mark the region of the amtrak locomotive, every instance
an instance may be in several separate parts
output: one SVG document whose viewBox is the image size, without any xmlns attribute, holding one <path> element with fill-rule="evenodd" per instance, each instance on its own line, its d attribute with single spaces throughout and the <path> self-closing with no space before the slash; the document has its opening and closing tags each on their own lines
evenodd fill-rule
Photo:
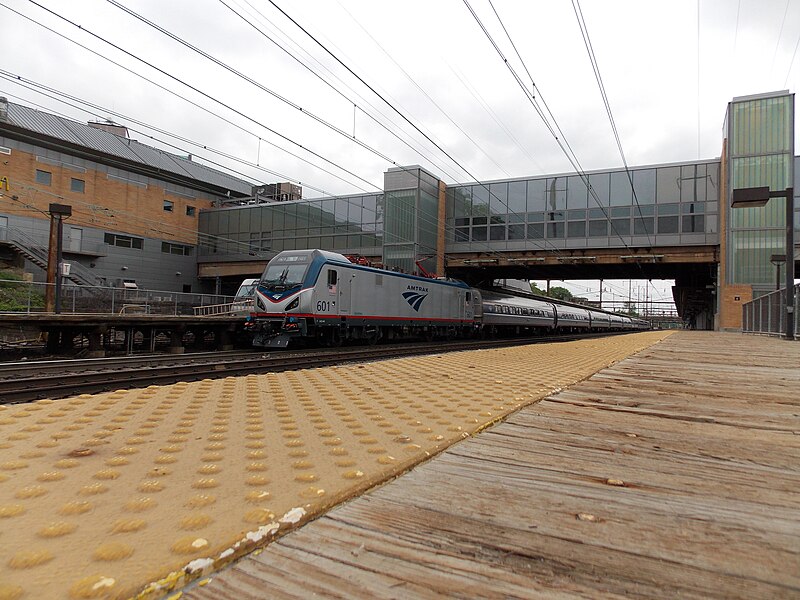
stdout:
<svg viewBox="0 0 800 600">
<path fill-rule="evenodd" d="M 256 288 L 253 308 L 248 323 L 255 347 L 284 348 L 293 340 L 311 340 L 334 347 L 349 339 L 375 343 L 382 339 L 470 337 L 485 334 L 514 334 L 544 330 L 576 331 L 648 328 L 647 322 L 633 321 L 628 317 L 495 292 L 481 292 L 460 281 L 443 278 L 425 278 L 352 263 L 343 255 L 321 250 L 282 251 L 269 262 Z"/>
</svg>

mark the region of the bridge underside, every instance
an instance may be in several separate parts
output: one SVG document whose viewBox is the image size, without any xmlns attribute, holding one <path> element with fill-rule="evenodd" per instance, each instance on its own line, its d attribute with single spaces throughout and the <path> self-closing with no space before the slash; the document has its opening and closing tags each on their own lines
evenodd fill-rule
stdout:
<svg viewBox="0 0 800 600">
<path fill-rule="evenodd" d="M 715 281 L 719 250 L 718 246 L 694 246 L 690 247 L 666 247 L 655 250 L 633 249 L 597 249 L 559 250 L 558 253 L 529 251 L 493 253 L 448 254 L 446 261 L 448 275 L 476 284 L 494 279 L 503 278 L 564 280 L 569 279 L 654 279 L 697 280 L 704 285 Z"/>
<path fill-rule="evenodd" d="M 655 249 L 603 249 L 561 250 L 556 254 L 549 252 L 519 252 L 456 254 L 447 254 L 447 274 L 479 287 L 487 285 L 496 279 L 578 280 L 593 279 L 674 279 L 673 296 L 679 315 L 690 325 L 702 329 L 712 329 L 715 305 L 714 294 L 720 249 L 716 246 L 696 246 L 692 247 L 667 247 Z"/>
</svg>

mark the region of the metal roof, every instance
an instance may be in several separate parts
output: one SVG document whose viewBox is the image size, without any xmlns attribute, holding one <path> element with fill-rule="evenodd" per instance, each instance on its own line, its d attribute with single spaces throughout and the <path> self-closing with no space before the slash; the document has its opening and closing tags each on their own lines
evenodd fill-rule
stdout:
<svg viewBox="0 0 800 600">
<path fill-rule="evenodd" d="M 102 153 L 134 162 L 168 173 L 190 178 L 228 190 L 248 195 L 252 192 L 252 183 L 198 163 L 191 160 L 85 124 L 18 104 L 9 102 L 7 123 L 36 133 L 41 135 L 84 147 Z"/>
</svg>

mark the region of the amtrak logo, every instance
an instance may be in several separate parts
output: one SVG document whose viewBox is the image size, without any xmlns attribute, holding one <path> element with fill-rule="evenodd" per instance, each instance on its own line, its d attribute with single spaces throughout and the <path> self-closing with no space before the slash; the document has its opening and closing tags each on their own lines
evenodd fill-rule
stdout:
<svg viewBox="0 0 800 600">
<path fill-rule="evenodd" d="M 417 291 L 405 291 L 402 295 L 413 309 L 418 312 L 422 302 L 428 296 L 427 289 L 425 293 L 421 293 Z"/>
</svg>

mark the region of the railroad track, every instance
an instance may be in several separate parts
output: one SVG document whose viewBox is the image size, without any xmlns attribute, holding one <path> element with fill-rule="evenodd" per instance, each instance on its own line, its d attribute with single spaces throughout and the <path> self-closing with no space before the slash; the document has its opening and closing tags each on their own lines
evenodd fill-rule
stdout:
<svg viewBox="0 0 800 600">
<path fill-rule="evenodd" d="M 45 398 L 56 399 L 84 393 L 95 393 L 120 389 L 172 384 L 178 382 L 268 372 L 276 372 L 426 354 L 513 346 L 536 343 L 559 342 L 621 334 L 539 336 L 533 338 L 405 344 L 349 347 L 291 352 L 236 351 L 204 353 L 189 355 L 152 355 L 144 357 L 127 357 L 75 360 L 40 361 L 21 363 L 0 363 L 0 403 L 19 403 Z"/>
</svg>

